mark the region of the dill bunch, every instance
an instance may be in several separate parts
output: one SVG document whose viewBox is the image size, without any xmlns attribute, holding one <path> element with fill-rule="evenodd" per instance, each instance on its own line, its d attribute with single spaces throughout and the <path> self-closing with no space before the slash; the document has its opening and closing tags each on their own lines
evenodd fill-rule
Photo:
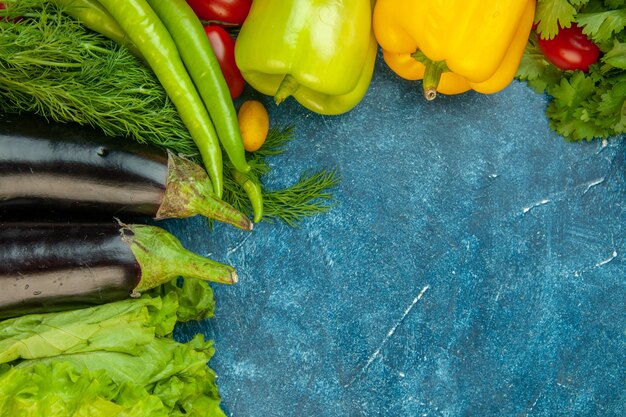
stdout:
<svg viewBox="0 0 626 417">
<path fill-rule="evenodd" d="M 18 1 L 8 9 L 16 16 L 23 16 L 19 20 L 5 19 L 0 22 L 0 110 L 7 112 L 32 112 L 57 122 L 73 122 L 98 128 L 110 136 L 129 137 L 141 143 L 150 143 L 191 157 L 197 154 L 195 146 L 172 104 L 151 70 L 140 63 L 127 49 L 88 29 L 64 14 L 54 5 L 46 2 Z M 34 7 L 32 3 L 39 3 L 39 7 Z"/>
<path fill-rule="evenodd" d="M 340 182 L 337 169 L 303 173 L 297 182 L 287 188 L 269 191 L 264 190 L 264 220 L 280 220 L 293 227 L 297 227 L 304 218 L 329 211 L 335 204 L 334 195 L 329 191 Z M 253 154 L 249 154 L 249 162 L 253 175 L 261 176 L 269 172 L 271 168 L 266 161 L 267 157 L 278 155 L 284 153 L 286 143 L 294 138 L 294 126 L 271 128 L 262 147 Z M 252 211 L 245 193 L 238 187 L 232 178 L 225 176 L 225 190 L 224 199 L 241 211 L 251 215 Z"/>
<path fill-rule="evenodd" d="M 9 8 L 0 11 L 0 53 L 0 111 L 7 113 L 35 113 L 55 122 L 66 123 L 71 122 L 100 129 L 109 136 L 124 138 L 170 150 L 201 163 L 196 146 L 169 98 L 154 74 L 126 48 L 87 28 L 67 15 L 50 0 L 11 0 Z M 263 190 L 264 206 L 264 220 L 280 220 L 295 227 L 303 218 L 329 210 L 333 204 L 329 189 L 338 183 L 337 171 L 322 171 L 302 175 L 299 181 L 285 190 Z M 282 153 L 286 143 L 294 138 L 293 127 L 271 129 L 263 147 L 253 154 L 247 155 L 254 176 L 260 178 L 272 169 L 264 158 Z M 224 157 L 224 200 L 245 213 L 253 213 L 245 191 L 230 177 L 230 162 Z"/>
</svg>

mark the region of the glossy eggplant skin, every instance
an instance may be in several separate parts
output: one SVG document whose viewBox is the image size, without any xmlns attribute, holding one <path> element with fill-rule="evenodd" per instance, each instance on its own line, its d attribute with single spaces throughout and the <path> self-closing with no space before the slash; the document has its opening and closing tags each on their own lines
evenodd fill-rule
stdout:
<svg viewBox="0 0 626 417">
<path fill-rule="evenodd" d="M 141 269 L 128 244 L 122 240 L 119 225 L 112 221 L 105 223 L 35 223 L 24 222 L 0 223 L 0 318 L 14 316 L 19 314 L 62 310 L 128 298 L 141 280 Z"/>
<path fill-rule="evenodd" d="M 121 214 L 153 216 L 157 213 L 165 192 L 168 170 L 168 160 L 166 151 L 119 138 L 112 139 L 93 129 L 72 124 L 51 123 L 37 116 L 25 115 L 0 114 L 0 219 L 15 218 L 25 212 L 57 212 Z"/>
</svg>

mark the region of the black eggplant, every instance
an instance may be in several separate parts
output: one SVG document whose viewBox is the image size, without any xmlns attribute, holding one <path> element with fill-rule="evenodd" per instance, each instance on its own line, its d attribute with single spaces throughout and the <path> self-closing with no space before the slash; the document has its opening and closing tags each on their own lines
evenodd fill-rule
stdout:
<svg viewBox="0 0 626 417">
<path fill-rule="evenodd" d="M 252 229 L 252 222 L 245 215 L 214 195 L 209 177 L 201 166 L 187 159 L 147 144 L 138 144 L 124 138 L 110 138 L 97 130 L 72 124 L 53 123 L 37 116 L 0 114 L 0 218 L 11 218 L 25 211 L 49 212 L 92 213 L 151 216 L 156 219 L 192 217 L 198 214 L 248 230 Z"/>
<path fill-rule="evenodd" d="M 237 275 L 233 267 L 201 256 L 185 249 L 177 238 L 163 229 L 155 226 L 139 224 L 128 225 L 117 222 L 93 223 L 44 223 L 14 222 L 0 224 L 0 317 L 7 317 L 30 313 L 62 310 L 140 296 L 141 292 L 151 289 L 180 276 L 228 284 L 237 283 Z"/>
</svg>

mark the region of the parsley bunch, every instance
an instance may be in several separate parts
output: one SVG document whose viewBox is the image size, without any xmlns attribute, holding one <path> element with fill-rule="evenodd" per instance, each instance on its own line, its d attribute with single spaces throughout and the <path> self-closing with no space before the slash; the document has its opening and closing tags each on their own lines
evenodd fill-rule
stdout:
<svg viewBox="0 0 626 417">
<path fill-rule="evenodd" d="M 515 78 L 525 81 L 538 92 L 547 93 L 550 99 L 546 112 L 551 128 L 568 140 L 574 141 L 613 137 L 626 133 L 626 33 L 623 29 L 626 25 L 626 0 L 538 0 L 535 16 L 536 29 L 532 32 Z M 557 68 L 547 60 L 537 45 L 537 36 L 550 39 L 556 35 L 560 27 L 568 27 L 573 23 L 582 27 L 584 32 L 601 50 L 600 60 L 589 67 L 589 72 L 575 71 L 563 71 Z"/>
</svg>

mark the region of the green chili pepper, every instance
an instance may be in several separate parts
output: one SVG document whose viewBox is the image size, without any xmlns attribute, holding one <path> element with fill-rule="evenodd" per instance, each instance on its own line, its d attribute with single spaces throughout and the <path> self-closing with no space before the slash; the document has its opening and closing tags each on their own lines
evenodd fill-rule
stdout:
<svg viewBox="0 0 626 417">
<path fill-rule="evenodd" d="M 228 86 L 222 73 L 218 61 L 200 20 L 185 0 L 147 0 L 150 5 L 165 25 L 177 46 L 182 59 L 205 104 L 217 131 L 218 137 L 231 162 L 237 170 L 245 173 L 249 171 L 250 167 L 246 161 L 243 143 L 237 121 L 237 116 Z"/>
<path fill-rule="evenodd" d="M 221 150 L 218 138 L 208 113 L 181 59 L 176 46 L 167 29 L 153 10 L 145 0 L 127 0 L 123 1 L 109 0 L 99 0 L 100 4 L 110 13 L 127 35 L 140 51 L 160 82 L 175 106 L 182 120 L 196 144 L 212 182 L 215 194 L 221 198 L 223 189 L 223 164 Z"/>
<path fill-rule="evenodd" d="M 247 174 L 242 173 L 236 170 L 231 170 L 233 178 L 243 189 L 248 197 L 252 206 L 253 212 L 253 220 L 256 224 L 261 221 L 263 216 L 263 192 L 260 183 Z"/>
<path fill-rule="evenodd" d="M 99 4 L 97 0 L 54 0 L 57 6 L 62 7 L 63 12 L 82 23 L 86 27 L 105 36 L 119 44 L 123 44 L 137 57 L 143 59 L 141 54 L 133 43 L 128 38 L 124 31 L 107 11 Z"/>
</svg>

